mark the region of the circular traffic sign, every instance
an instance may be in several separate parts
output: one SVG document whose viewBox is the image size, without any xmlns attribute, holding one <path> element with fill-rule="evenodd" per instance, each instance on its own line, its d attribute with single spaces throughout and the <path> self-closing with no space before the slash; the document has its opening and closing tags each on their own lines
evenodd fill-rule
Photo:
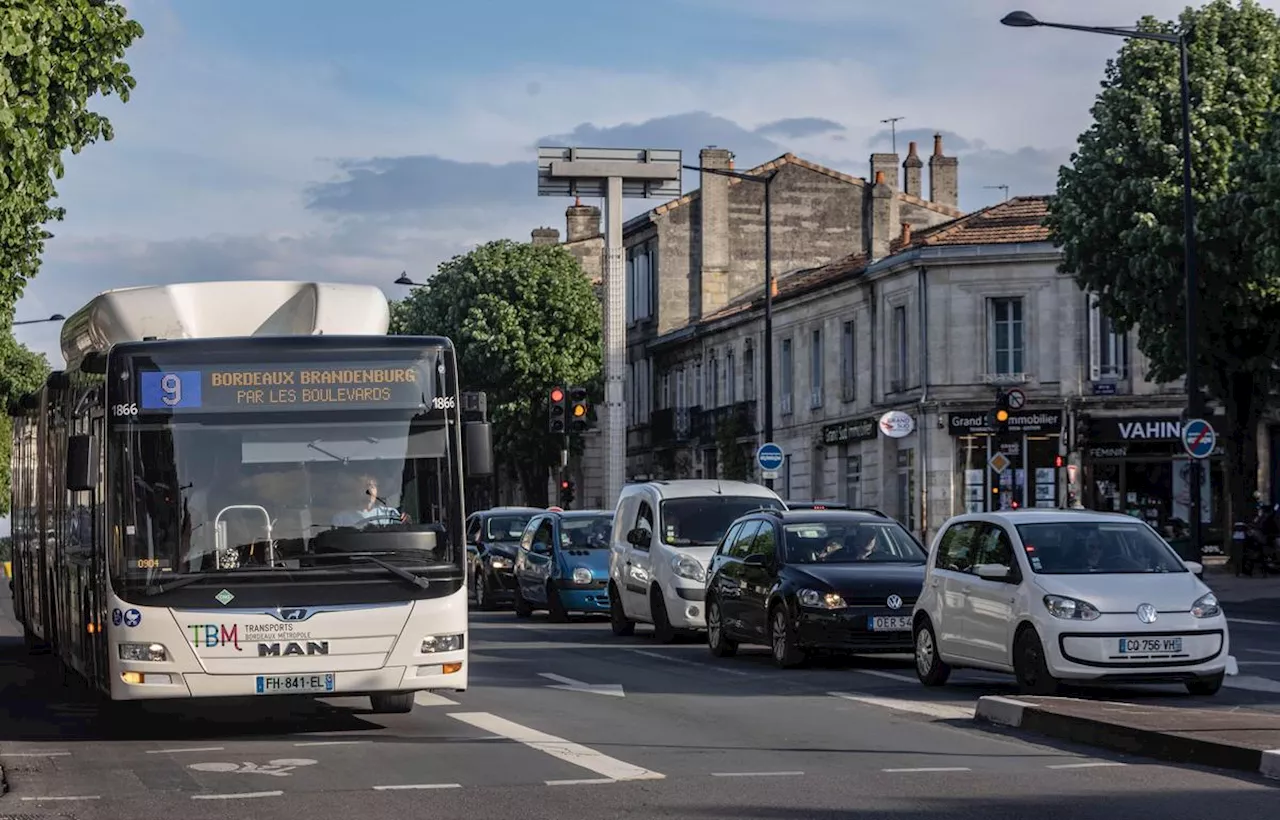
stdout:
<svg viewBox="0 0 1280 820">
<path fill-rule="evenodd" d="M 1010 389 L 1007 393 L 1007 398 L 1010 409 L 1015 410 L 1022 409 L 1026 403 L 1026 397 L 1024 392 L 1018 389 Z"/>
<path fill-rule="evenodd" d="M 760 468 L 765 471 L 776 471 L 783 465 L 784 459 L 783 449 L 775 443 L 770 442 L 762 445 L 757 452 L 756 459 Z"/>
<path fill-rule="evenodd" d="M 1216 432 L 1210 423 L 1203 419 L 1190 419 L 1182 426 L 1182 440 L 1184 448 L 1190 457 L 1197 459 L 1203 459 L 1209 457 L 1216 447 Z"/>
</svg>

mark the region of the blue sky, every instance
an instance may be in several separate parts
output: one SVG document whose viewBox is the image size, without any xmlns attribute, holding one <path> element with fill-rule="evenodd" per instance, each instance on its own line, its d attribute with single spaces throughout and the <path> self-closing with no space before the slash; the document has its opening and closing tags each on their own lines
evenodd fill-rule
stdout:
<svg viewBox="0 0 1280 820">
<path fill-rule="evenodd" d="M 960 157 L 961 206 L 970 210 L 998 201 L 1002 184 L 1013 194 L 1048 193 L 1087 117 L 1105 62 L 1120 42 L 1103 37 L 1001 27 L 997 20 L 1020 3 L 1001 0 L 918 0 L 905 4 L 852 0 L 600 0 L 593 4 L 410 0 L 129 0 L 125 3 L 148 31 L 128 55 L 139 85 L 130 104 L 102 100 L 96 107 L 113 117 L 117 138 L 70 158 L 58 191 L 68 219 L 54 226 L 42 269 L 18 307 L 19 320 L 72 312 L 102 289 L 152 283 L 227 278 L 310 278 L 374 283 L 399 296 L 392 281 L 403 269 L 416 279 L 428 278 L 442 260 L 495 237 L 525 238 L 540 224 L 563 228 L 565 202 L 535 196 L 534 146 L 546 142 L 683 149 L 693 163 L 698 149 L 712 143 L 736 151 L 740 168 L 789 151 L 856 175 L 866 175 L 869 152 L 890 149 L 882 119 L 901 115 L 899 146 L 943 131 L 947 152 Z M 1043 19 L 1128 25 L 1144 12 L 1171 17 L 1183 4 L 1168 0 L 1019 0 Z M 19 339 L 61 364 L 55 324 L 18 327 Z"/>
</svg>

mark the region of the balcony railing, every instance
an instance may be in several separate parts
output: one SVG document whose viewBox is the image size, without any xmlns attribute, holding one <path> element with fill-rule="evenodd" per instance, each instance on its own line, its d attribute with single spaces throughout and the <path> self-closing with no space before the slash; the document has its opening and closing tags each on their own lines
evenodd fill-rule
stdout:
<svg viewBox="0 0 1280 820">
<path fill-rule="evenodd" d="M 693 437 L 694 419 L 701 416 L 701 406 L 687 408 L 664 408 L 651 414 L 651 439 L 653 447 L 670 447 L 689 442 Z"/>
</svg>

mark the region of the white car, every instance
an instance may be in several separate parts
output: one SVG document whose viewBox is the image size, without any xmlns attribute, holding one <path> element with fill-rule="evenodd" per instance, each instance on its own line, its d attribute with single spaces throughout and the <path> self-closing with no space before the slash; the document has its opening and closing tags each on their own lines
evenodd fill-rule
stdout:
<svg viewBox="0 0 1280 820">
<path fill-rule="evenodd" d="M 925 686 L 944 685 L 952 668 L 972 668 L 1014 673 L 1022 693 L 1054 694 L 1060 681 L 1110 683 L 1183 683 L 1193 695 L 1213 695 L 1221 688 L 1228 663 L 1229 641 L 1227 620 L 1214 594 L 1197 576 L 1201 565 L 1184 561 L 1148 524 L 1124 514 L 1066 510 L 1028 510 L 955 516 L 946 523 L 932 542 L 923 590 L 912 615 L 917 676 Z"/>
<path fill-rule="evenodd" d="M 776 493 L 762 485 L 730 480 L 700 480 L 647 481 L 623 487 L 615 513 L 611 541 L 609 597 L 613 634 L 621 636 L 633 634 L 636 622 L 653 624 L 656 640 L 670 643 L 679 632 L 706 629 L 704 609 L 706 566 L 730 526 L 741 516 L 762 506 L 785 511 L 785 505 Z"/>
</svg>

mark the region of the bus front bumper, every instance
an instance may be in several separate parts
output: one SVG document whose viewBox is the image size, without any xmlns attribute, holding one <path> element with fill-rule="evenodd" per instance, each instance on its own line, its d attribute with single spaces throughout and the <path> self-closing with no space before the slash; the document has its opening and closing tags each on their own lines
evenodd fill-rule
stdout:
<svg viewBox="0 0 1280 820">
<path fill-rule="evenodd" d="M 443 659 L 436 663 L 409 667 L 393 666 L 369 670 L 355 670 L 327 673 L 305 672 L 258 675 L 252 674 L 211 674 L 200 672 L 126 670 L 112 681 L 111 700 L 154 700 L 163 699 L 245 697 L 279 695 L 318 697 L 336 697 L 366 695 L 376 693 L 437 690 L 462 691 L 467 690 L 468 670 L 466 660 L 459 658 L 455 660 Z"/>
</svg>

